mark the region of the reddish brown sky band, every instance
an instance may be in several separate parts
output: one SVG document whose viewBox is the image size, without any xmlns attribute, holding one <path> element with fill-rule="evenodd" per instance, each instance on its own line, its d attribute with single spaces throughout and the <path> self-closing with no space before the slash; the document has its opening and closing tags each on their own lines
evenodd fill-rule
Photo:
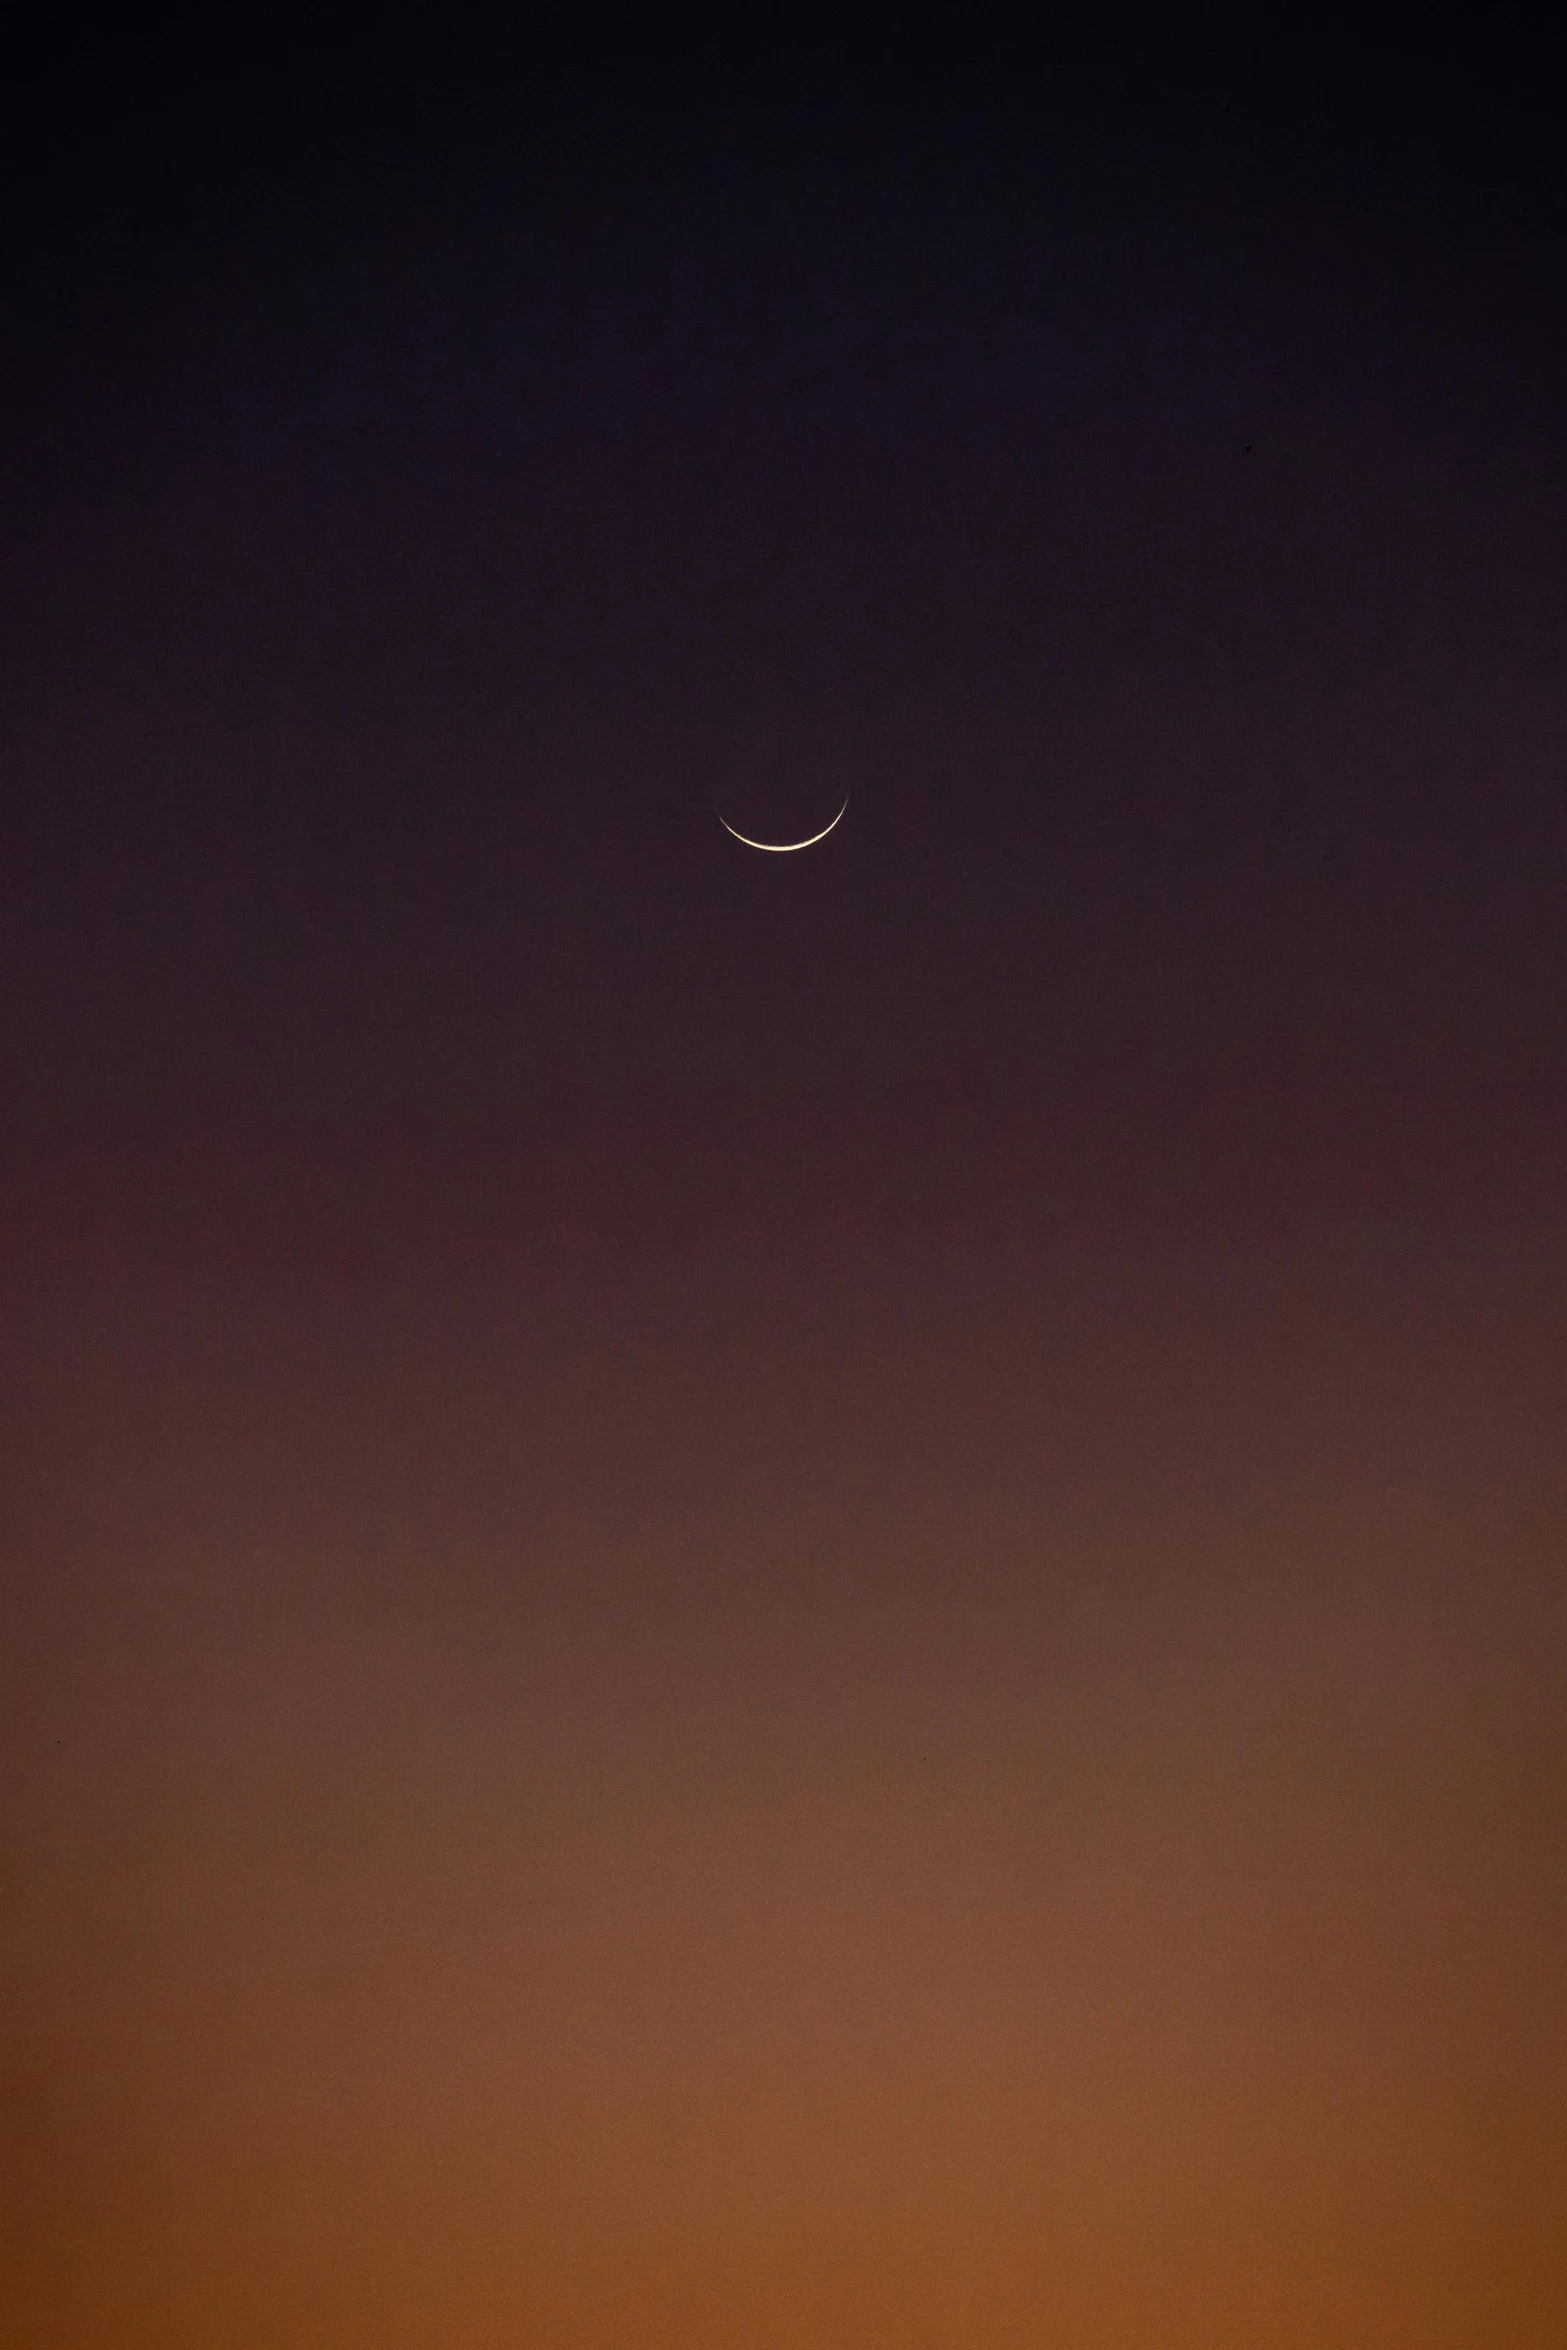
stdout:
<svg viewBox="0 0 1567 2350">
<path fill-rule="evenodd" d="M 1526 294 L 1339 223 L 951 184 L 889 193 L 872 172 L 747 181 L 541 228 L 496 211 L 169 313 L 39 439 L 7 576 L 5 939 L 0 2018 L 0 2342 L 6 2350 L 1323 2350 L 1555 2350 L 1567 2329 L 1563 1599 L 1563 664 L 1560 425 Z M 847 774 L 851 815 L 809 858 L 749 858 L 712 819 L 790 821 Z"/>
</svg>

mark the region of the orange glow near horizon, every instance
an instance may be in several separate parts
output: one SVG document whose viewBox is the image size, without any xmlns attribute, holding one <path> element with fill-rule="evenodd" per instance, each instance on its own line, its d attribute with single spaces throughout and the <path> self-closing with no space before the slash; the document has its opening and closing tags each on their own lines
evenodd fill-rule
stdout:
<svg viewBox="0 0 1567 2350">
<path fill-rule="evenodd" d="M 19 2228 L 10 2255 L 14 2342 L 419 2344 L 553 2342 L 1079 2344 L 1544 2341 L 1557 2267 L 1559 1951 L 1538 1902 L 1552 1853 L 1558 1586 L 1549 1499 L 1510 1481 L 1507 1457 L 1552 1410 L 1548 1346 L 1519 1324 L 1487 1354 L 1469 1331 L 1435 1344 L 1322 1294 L 1310 1339 L 1273 1335 L 1282 1265 L 1257 1274 L 1252 1327 L 1071 1326 L 1069 1283 L 1046 1313 L 1016 1264 L 980 1313 L 889 1343 L 893 1295 L 860 1281 L 813 1330 L 781 1333 L 760 1279 L 724 1287 L 727 1335 L 700 1327 L 698 1259 L 665 1270 L 662 1299 L 518 1311 L 519 1263 L 476 1284 L 426 1266 L 389 1338 L 385 1302 L 211 1276 L 225 1310 L 145 1263 L 34 1355 L 43 1428 L 23 1502 L 51 1558 L 11 1664 L 7 1736 L 25 1759 L 32 1839 L 12 1860 L 7 2128 Z M 1467 1517 L 1418 1473 L 1440 1456 L 1472 1490 Z"/>
</svg>

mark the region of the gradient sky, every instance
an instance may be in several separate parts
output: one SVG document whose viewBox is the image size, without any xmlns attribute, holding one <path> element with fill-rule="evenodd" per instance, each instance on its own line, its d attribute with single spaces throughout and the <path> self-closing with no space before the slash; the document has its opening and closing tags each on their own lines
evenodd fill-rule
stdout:
<svg viewBox="0 0 1567 2350">
<path fill-rule="evenodd" d="M 0 2346 L 45 2350 L 1555 2350 L 1567 2334 L 1567 1445 L 1564 1441 L 1567 593 L 1558 245 L 1545 211 L 1363 133 L 1353 170 L 1135 120 L 878 118 L 658 140 L 655 101 L 516 167 L 487 116 L 460 172 L 432 133 L 421 178 L 385 127 L 324 171 L 183 162 L 197 237 L 145 168 L 124 249 L 71 213 L 23 285 L 7 419 L 0 829 L 0 2211 Z M 749 854 L 718 826 L 815 828 L 850 790 L 845 823 L 799 860 Z"/>
</svg>

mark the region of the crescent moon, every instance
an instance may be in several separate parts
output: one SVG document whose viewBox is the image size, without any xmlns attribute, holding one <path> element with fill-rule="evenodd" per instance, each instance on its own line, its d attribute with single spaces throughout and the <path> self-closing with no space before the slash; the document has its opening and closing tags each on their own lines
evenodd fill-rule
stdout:
<svg viewBox="0 0 1567 2350">
<path fill-rule="evenodd" d="M 739 833 L 719 813 L 719 821 L 730 834 L 744 845 L 769 853 L 792 853 L 809 847 L 824 839 L 837 825 L 847 810 L 849 803 L 847 796 L 842 807 L 823 830 L 799 842 L 783 844 L 764 843 Z"/>
</svg>

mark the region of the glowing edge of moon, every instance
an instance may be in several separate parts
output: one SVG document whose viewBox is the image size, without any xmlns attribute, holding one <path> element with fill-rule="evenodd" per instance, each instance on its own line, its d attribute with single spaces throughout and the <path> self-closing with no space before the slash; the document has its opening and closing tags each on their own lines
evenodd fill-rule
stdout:
<svg viewBox="0 0 1567 2350">
<path fill-rule="evenodd" d="M 732 836 L 743 844 L 767 853 L 793 853 L 816 844 L 827 836 L 841 820 L 850 802 L 847 796 L 843 805 L 828 825 L 819 833 L 797 843 L 773 844 L 757 841 L 739 833 L 719 814 L 719 821 Z"/>
</svg>

